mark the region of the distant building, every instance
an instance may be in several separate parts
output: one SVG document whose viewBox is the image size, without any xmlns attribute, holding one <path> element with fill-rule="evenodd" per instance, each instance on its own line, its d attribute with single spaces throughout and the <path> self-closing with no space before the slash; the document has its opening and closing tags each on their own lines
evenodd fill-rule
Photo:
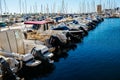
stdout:
<svg viewBox="0 0 120 80">
<path fill-rule="evenodd" d="M 97 13 L 100 14 L 102 13 L 102 6 L 101 5 L 97 5 Z"/>
</svg>

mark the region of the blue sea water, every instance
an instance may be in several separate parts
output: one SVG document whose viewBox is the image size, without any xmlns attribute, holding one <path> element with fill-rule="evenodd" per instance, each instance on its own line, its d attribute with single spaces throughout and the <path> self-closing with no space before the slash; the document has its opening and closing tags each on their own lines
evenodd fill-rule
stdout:
<svg viewBox="0 0 120 80">
<path fill-rule="evenodd" d="M 59 58 L 59 61 L 54 63 L 55 67 L 55 68 L 50 74 L 43 77 L 37 77 L 32 80 L 120 80 L 120 19 L 118 18 L 112 18 L 110 19 L 105 19 L 104 22 L 100 23 L 95 29 L 89 32 L 88 36 L 84 37 L 83 41 L 80 43 L 75 44 L 78 46 L 75 49 L 71 50 L 68 51 L 68 56 L 64 58 Z"/>
</svg>

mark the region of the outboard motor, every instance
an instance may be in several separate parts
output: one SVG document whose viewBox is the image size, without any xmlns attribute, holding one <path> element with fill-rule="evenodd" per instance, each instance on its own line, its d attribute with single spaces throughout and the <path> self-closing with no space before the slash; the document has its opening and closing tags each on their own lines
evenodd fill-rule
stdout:
<svg viewBox="0 0 120 80">
<path fill-rule="evenodd" d="M 102 21 L 104 21 L 104 18 L 101 18 Z"/>
<path fill-rule="evenodd" d="M 52 46 L 57 48 L 57 47 L 62 45 L 62 43 L 57 36 L 54 36 L 52 35 L 49 40 L 49 42 Z"/>
<path fill-rule="evenodd" d="M 88 26 L 88 30 L 90 30 L 94 29 L 94 24 L 93 26 L 90 22 L 86 24 Z"/>
<path fill-rule="evenodd" d="M 3 78 L 3 80 L 7 80 L 8 76 L 11 80 L 16 80 L 16 76 L 12 71 L 10 68 L 9 64 L 4 58 L 0 58 L 0 64 Z"/>
<path fill-rule="evenodd" d="M 52 61 L 49 57 L 45 57 L 44 54 L 42 54 L 41 50 L 38 50 L 35 46 L 31 51 L 31 53 L 34 57 L 35 59 L 40 60 L 44 63 L 53 63 L 50 61 Z"/>
<path fill-rule="evenodd" d="M 71 42 L 77 42 L 81 41 L 82 37 L 82 35 L 80 36 L 75 35 L 71 33 L 67 32 L 66 35 L 66 36 L 69 41 L 69 38 Z"/>
<path fill-rule="evenodd" d="M 88 35 L 88 33 L 83 27 L 79 27 L 80 30 L 83 30 L 84 34 L 84 35 Z"/>
</svg>

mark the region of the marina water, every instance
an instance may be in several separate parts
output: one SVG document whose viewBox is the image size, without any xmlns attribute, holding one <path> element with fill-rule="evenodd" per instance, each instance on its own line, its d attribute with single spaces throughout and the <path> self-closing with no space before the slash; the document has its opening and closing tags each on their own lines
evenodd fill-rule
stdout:
<svg viewBox="0 0 120 80">
<path fill-rule="evenodd" d="M 63 58 L 59 58 L 58 62 L 56 62 L 54 63 L 55 67 L 55 69 L 49 74 L 44 77 L 37 77 L 32 80 L 120 80 L 120 19 L 118 18 L 112 18 L 110 19 L 105 19 L 104 22 L 100 23 L 95 29 L 89 32 L 88 36 L 84 37 L 83 41 L 81 43 L 77 43 L 76 46 L 78 46 L 74 49 L 68 51 L 67 56 Z"/>
</svg>

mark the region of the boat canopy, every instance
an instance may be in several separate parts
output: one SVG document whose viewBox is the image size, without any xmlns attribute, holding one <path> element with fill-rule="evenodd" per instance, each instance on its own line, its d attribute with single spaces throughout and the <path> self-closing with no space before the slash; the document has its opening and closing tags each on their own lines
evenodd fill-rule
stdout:
<svg viewBox="0 0 120 80">
<path fill-rule="evenodd" d="M 48 21 L 44 21 L 46 20 L 42 21 L 27 21 L 23 23 L 26 24 L 42 24 L 40 25 L 48 23 Z"/>
</svg>

